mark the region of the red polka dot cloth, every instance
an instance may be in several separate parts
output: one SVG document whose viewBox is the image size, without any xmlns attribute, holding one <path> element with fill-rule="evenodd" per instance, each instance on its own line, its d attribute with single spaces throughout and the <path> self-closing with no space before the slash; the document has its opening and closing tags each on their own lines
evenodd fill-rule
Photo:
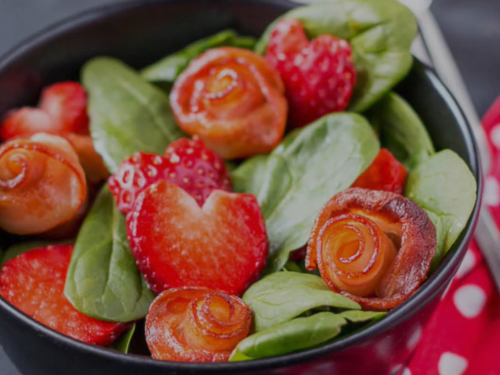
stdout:
<svg viewBox="0 0 500 375">
<path fill-rule="evenodd" d="M 426 328 L 419 346 L 408 367 L 400 375 L 500 375 L 500 298 L 485 262 L 477 246 L 474 242 L 467 253 L 458 273 L 443 297 L 443 301 Z M 484 118 L 483 123 L 494 158 L 490 173 L 485 182 L 484 199 L 500 228 L 500 97 Z"/>
</svg>

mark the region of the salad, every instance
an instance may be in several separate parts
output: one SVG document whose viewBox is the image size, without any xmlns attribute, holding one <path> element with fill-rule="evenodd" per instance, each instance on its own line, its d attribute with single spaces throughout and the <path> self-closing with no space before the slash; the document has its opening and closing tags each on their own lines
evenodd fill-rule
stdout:
<svg viewBox="0 0 500 375">
<path fill-rule="evenodd" d="M 95 57 L 82 67 L 81 82 L 58 82 L 44 89 L 37 107 L 24 107 L 7 113 L 0 126 L 0 226 L 8 235 L 0 273 L 0 296 L 36 321 L 76 340 L 127 353 L 145 353 L 158 360 L 192 362 L 244 361 L 287 354 L 322 345 L 374 324 L 407 300 L 437 268 L 465 227 L 476 201 L 476 181 L 464 161 L 453 150 L 436 150 L 418 114 L 392 89 L 409 73 L 413 60 L 409 50 L 418 26 L 411 12 L 394 0 L 338 0 L 296 8 L 273 22 L 258 40 L 227 29 L 192 44 L 139 71 L 112 57 Z"/>
</svg>

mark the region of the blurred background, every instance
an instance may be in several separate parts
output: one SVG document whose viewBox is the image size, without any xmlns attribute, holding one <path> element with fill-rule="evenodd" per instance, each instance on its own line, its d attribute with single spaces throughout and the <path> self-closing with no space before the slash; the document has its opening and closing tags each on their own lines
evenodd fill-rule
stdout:
<svg viewBox="0 0 500 375">
<path fill-rule="evenodd" d="M 460 69 L 478 114 L 482 116 L 500 94 L 500 0 L 434 0 L 431 9 L 440 26 Z M 92 7 L 115 4 L 132 0 L 0 0 L 0 55 L 4 55 L 11 48 L 26 38 L 53 23 Z M 16 371 L 0 347 L 0 375 L 21 375 Z M 149 0 L 135 0 L 145 2 Z"/>
</svg>

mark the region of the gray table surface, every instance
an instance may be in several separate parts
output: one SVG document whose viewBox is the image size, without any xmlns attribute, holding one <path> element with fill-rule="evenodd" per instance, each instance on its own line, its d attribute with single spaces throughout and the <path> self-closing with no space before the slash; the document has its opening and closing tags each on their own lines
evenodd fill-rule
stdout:
<svg viewBox="0 0 500 375">
<path fill-rule="evenodd" d="M 500 95 L 500 0 L 435 0 L 432 9 L 441 26 L 462 73 L 475 105 L 480 115 L 484 114 L 496 97 Z M 54 22 L 95 6 L 119 3 L 125 0 L 0 0 L 0 54 L 3 54 L 25 38 Z M 0 375 L 21 375 L 11 363 L 0 346 Z"/>
</svg>

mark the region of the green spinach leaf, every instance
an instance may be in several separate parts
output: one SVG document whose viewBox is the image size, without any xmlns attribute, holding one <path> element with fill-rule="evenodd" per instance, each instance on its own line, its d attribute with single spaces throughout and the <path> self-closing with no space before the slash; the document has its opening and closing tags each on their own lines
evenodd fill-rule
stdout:
<svg viewBox="0 0 500 375">
<path fill-rule="evenodd" d="M 384 317 L 387 314 L 384 312 L 380 312 L 364 311 L 358 310 L 360 311 L 351 310 L 353 311 L 345 311 L 339 314 L 348 321 L 354 323 L 363 323 L 368 322 L 373 320 L 377 321 Z"/>
<path fill-rule="evenodd" d="M 141 70 L 141 76 L 148 81 L 157 82 L 164 82 L 173 84 L 175 80 L 188 65 L 190 61 L 209 49 L 218 47 L 227 46 L 249 49 L 253 49 L 256 43 L 255 39 L 251 37 L 242 37 L 232 30 L 224 30 L 212 36 L 202 39 L 191 44 L 179 51 L 170 55 L 159 61 Z"/>
<path fill-rule="evenodd" d="M 256 333 L 241 341 L 231 355 L 229 361 L 237 361 L 271 357 L 290 353 L 317 346 L 334 338 L 340 334 L 342 328 L 347 322 L 342 316 L 327 312 L 323 312 L 307 317 L 297 318 L 277 325 L 271 328 Z"/>
<path fill-rule="evenodd" d="M 425 210 L 436 227 L 437 241 L 437 248 L 435 257 L 433 261 L 434 268 L 451 247 L 466 225 L 476 201 L 477 184 L 474 177 L 466 164 L 457 154 L 450 150 L 444 150 L 425 160 L 416 167 L 408 176 L 404 195 L 414 201 Z"/>
<path fill-rule="evenodd" d="M 290 251 L 300 248 L 307 242 L 314 220 L 325 203 L 337 193 L 351 186 L 354 181 L 372 162 L 379 150 L 379 142 L 369 124 L 362 116 L 352 113 L 337 113 L 322 118 L 304 128 L 291 133 L 271 154 L 250 159 L 244 163 L 232 174 L 235 191 L 254 194 L 257 198 L 265 219 L 270 245 L 267 273 L 277 272 L 283 267 L 287 260 Z"/>
<path fill-rule="evenodd" d="M 105 321 L 128 322 L 136 320 L 145 316 L 154 297 L 138 270 L 127 241 L 125 218 L 117 209 L 113 198 L 107 186 L 103 186 L 91 210 L 84 221 L 77 238 L 66 280 L 65 289 L 65 294 L 76 309 L 89 316 Z"/>
<path fill-rule="evenodd" d="M 314 275 L 294 272 L 278 272 L 265 277 L 251 286 L 244 294 L 243 299 L 249 306 L 253 312 L 254 322 L 254 327 L 257 332 L 263 330 L 270 328 L 276 325 L 290 320 L 312 309 L 327 306 L 348 310 L 357 310 L 361 307 L 355 302 L 339 294 L 332 292 L 320 277 Z"/>
<path fill-rule="evenodd" d="M 292 261 L 288 260 L 290 261 L 287 261 L 282 270 L 282 271 L 287 272 L 294 272 L 301 273 L 303 272 L 299 265 L 296 262 Z"/>
<path fill-rule="evenodd" d="M 136 326 L 135 322 L 129 330 L 128 330 L 124 333 L 111 345 L 108 347 L 111 349 L 118 351 L 122 353 L 127 354 L 130 346 L 131 341 L 135 332 Z"/>
<path fill-rule="evenodd" d="M 239 166 L 231 171 L 231 175 L 233 182 L 235 191 L 240 192 L 258 193 L 263 185 L 266 177 L 267 163 L 270 157 L 266 155 L 259 155 L 248 159 Z"/>
<path fill-rule="evenodd" d="M 401 162 L 411 169 L 417 164 L 424 160 L 435 152 L 432 142 L 424 125 L 418 115 L 408 103 L 396 93 L 390 93 L 368 110 L 367 116 L 371 123 L 378 131 L 382 146 L 388 149 Z"/>
<path fill-rule="evenodd" d="M 118 60 L 105 57 L 98 57 L 85 64 L 82 73 L 82 81 L 89 95 L 89 113 L 91 121 L 90 128 L 96 150 L 103 158 L 110 172 L 114 173 L 123 160 L 138 151 L 162 154 L 170 143 L 184 135 L 177 126 L 171 112 L 167 96 L 160 90 L 144 80 L 133 70 Z"/>
<path fill-rule="evenodd" d="M 297 8 L 287 13 L 281 17 L 297 19 L 302 23 L 306 32 L 311 39 L 323 34 L 330 34 L 349 41 L 353 49 L 353 57 L 357 74 L 357 82 L 350 105 L 350 109 L 357 112 L 361 112 L 365 110 L 378 100 L 408 74 L 413 60 L 409 50 L 417 32 L 417 23 L 415 17 L 409 9 L 394 0 L 331 0 L 327 2 Z M 269 40 L 271 31 L 275 23 L 272 23 L 268 28 L 257 44 L 255 51 L 261 54 L 265 53 Z"/>
</svg>

